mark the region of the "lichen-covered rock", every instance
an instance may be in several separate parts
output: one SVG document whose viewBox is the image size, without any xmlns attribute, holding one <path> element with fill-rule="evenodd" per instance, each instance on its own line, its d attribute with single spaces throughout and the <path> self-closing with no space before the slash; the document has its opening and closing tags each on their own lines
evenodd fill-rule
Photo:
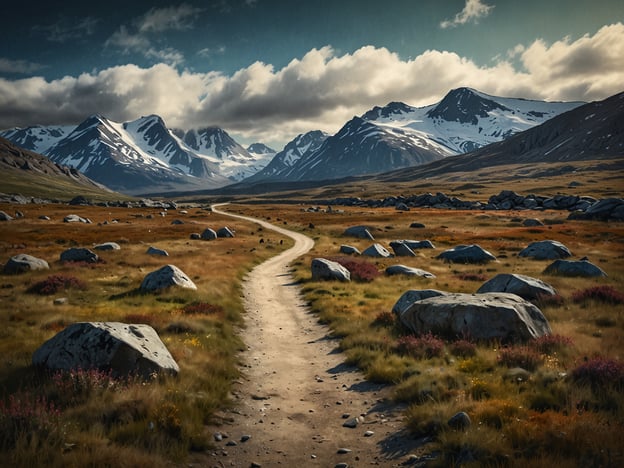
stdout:
<svg viewBox="0 0 624 468">
<path fill-rule="evenodd" d="M 420 269 L 399 264 L 387 267 L 385 271 L 386 275 L 401 275 L 414 276 L 426 278 L 431 279 L 436 277 L 435 275 L 427 271 Z"/>
<path fill-rule="evenodd" d="M 549 265 L 544 271 L 545 274 L 568 276 L 569 277 L 606 277 L 607 275 L 604 271 L 592 263 L 586 260 L 577 261 L 557 260 Z"/>
<path fill-rule="evenodd" d="M 165 250 L 151 246 L 147 249 L 146 253 L 150 255 L 161 256 L 169 256 L 168 252 Z"/>
<path fill-rule="evenodd" d="M 212 240 L 217 239 L 217 233 L 213 229 L 207 228 L 201 233 L 201 239 L 206 240 Z"/>
<path fill-rule="evenodd" d="M 316 258 L 312 260 L 311 266 L 312 280 L 337 280 L 345 282 L 350 281 L 350 273 L 348 269 L 336 262 L 321 258 Z"/>
<path fill-rule="evenodd" d="M 529 301 L 536 300 L 543 296 L 553 296 L 557 294 L 554 288 L 541 280 L 527 276 L 518 274 L 499 274 L 482 285 L 477 291 L 477 293 L 498 292 L 503 292 L 515 294 Z"/>
<path fill-rule="evenodd" d="M 17 274 L 35 270 L 45 270 L 49 269 L 49 265 L 47 261 L 27 254 L 19 254 L 10 258 L 8 262 L 4 266 L 3 273 L 8 274 Z"/>
<path fill-rule="evenodd" d="M 197 288 L 193 282 L 184 272 L 174 265 L 166 265 L 159 269 L 146 275 L 142 282 L 140 289 L 146 292 L 151 292 L 160 290 L 174 286 L 184 288 L 196 290 Z"/>
<path fill-rule="evenodd" d="M 220 229 L 216 232 L 218 238 L 233 238 L 235 235 L 233 231 L 227 227 L 224 227 Z"/>
<path fill-rule="evenodd" d="M 106 251 L 115 250 L 120 250 L 121 248 L 118 243 L 112 242 L 107 242 L 93 246 L 94 250 Z"/>
<path fill-rule="evenodd" d="M 455 263 L 477 264 L 486 263 L 497 259 L 495 256 L 486 250 L 475 244 L 471 245 L 459 245 L 443 252 L 435 258 L 444 260 L 448 262 Z"/>
<path fill-rule="evenodd" d="M 61 253 L 60 258 L 61 262 L 76 262 L 97 263 L 99 259 L 98 255 L 89 249 L 85 248 L 70 248 Z"/>
<path fill-rule="evenodd" d="M 381 258 L 388 258 L 392 256 L 389 251 L 379 244 L 375 243 L 363 251 L 361 255 L 366 256 Z"/>
<path fill-rule="evenodd" d="M 374 240 L 374 238 L 370 231 L 371 227 L 362 225 L 360 226 L 353 226 L 348 228 L 344 231 L 344 235 L 358 238 L 363 239 Z"/>
<path fill-rule="evenodd" d="M 32 359 L 33 365 L 53 370 L 64 370 L 87 369 L 111 370 L 115 376 L 127 376 L 138 375 L 145 379 L 162 372 L 176 375 L 179 371 L 179 367 L 153 328 L 144 324 L 128 324 L 116 322 L 82 322 L 72 324 L 49 340 L 34 352 Z"/>
<path fill-rule="evenodd" d="M 472 294 L 451 293 L 446 295 L 431 297 L 417 301 L 399 314 L 399 319 L 403 325 L 418 335 L 429 333 L 445 336 L 468 336 L 477 340 L 526 341 L 537 338 L 551 333 L 550 325 L 538 307 L 514 294 L 504 293 L 494 293 Z"/>
<path fill-rule="evenodd" d="M 566 258 L 572 255 L 569 249 L 565 245 L 560 242 L 552 240 L 535 241 L 526 247 L 526 248 L 519 252 L 518 256 L 532 258 L 538 260 L 550 260 Z"/>
<path fill-rule="evenodd" d="M 394 305 L 392 309 L 392 313 L 399 315 L 405 310 L 410 307 L 413 303 L 421 300 L 426 298 L 439 296 L 448 294 L 447 292 L 431 289 L 427 289 L 425 290 L 409 290 L 402 294 L 401 296 Z"/>
</svg>

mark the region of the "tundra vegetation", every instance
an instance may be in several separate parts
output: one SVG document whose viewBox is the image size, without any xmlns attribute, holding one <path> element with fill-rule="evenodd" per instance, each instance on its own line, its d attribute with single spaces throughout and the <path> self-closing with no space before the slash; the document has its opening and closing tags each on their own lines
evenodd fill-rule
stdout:
<svg viewBox="0 0 624 468">
<path fill-rule="evenodd" d="M 0 276 L 0 459 L 8 466 L 117 466 L 122 459 L 124 466 L 170 466 L 186 459 L 190 451 L 208 449 L 213 437 L 204 429 L 216 410 L 227 405 L 231 382 L 238 377 L 238 354 L 243 348 L 239 328 L 244 326 L 240 287 L 243 276 L 255 265 L 293 244 L 288 238 L 262 231 L 250 223 L 238 222 L 200 208 L 189 208 L 185 214 L 171 210 L 163 217 L 160 209 L 145 209 L 50 205 L 1 205 L 0 210 L 12 213 L 18 208 L 25 217 L 0 224 L 0 249 L 3 263 L 20 252 L 48 260 L 51 269 Z M 80 368 L 70 372 L 41 372 L 30 365 L 33 352 L 46 341 L 73 322 L 106 321 L 150 324 L 158 333 L 180 367 L 178 377 L 162 376 L 146 381 L 135 376 L 119 378 L 106 371 Z M 138 290 L 145 275 L 168 263 L 176 264 L 198 287 L 197 291 L 173 288 L 156 294 L 144 294 Z M 97 263 L 60 262 L 60 253 L 71 247 L 87 247 L 110 241 L 120 244 L 121 250 L 99 251 Z M 235 238 L 191 241 L 190 235 L 209 227 L 217 229 L 227 225 L 237 233 Z M 92 220 L 93 224 L 63 223 L 63 218 L 70 212 Z M 169 257 L 152 256 L 145 253 L 150 244 L 168 250 Z M 184 224 L 170 224 L 173 218 L 182 220 Z M 50 220 L 38 219 L 45 214 Z"/>
<path fill-rule="evenodd" d="M 242 213 L 266 213 L 266 217 L 288 219 L 289 228 L 303 231 L 315 239 L 315 248 L 293 266 L 311 308 L 339 342 L 347 362 L 358 366 L 369 380 L 390 384 L 396 405 L 405 405 L 405 422 L 414 437 L 423 439 L 423 452 L 437 455 L 431 466 L 578 466 L 604 466 L 624 464 L 624 452 L 619 439 L 624 427 L 624 228 L 623 224 L 566 220 L 567 212 L 540 212 L 544 227 L 524 227 L 520 221 L 537 213 L 516 211 L 479 212 L 426 209 L 407 213 L 391 209 L 346 208 L 341 212 L 325 213 L 303 207 L 268 206 L 237 209 Z M 542 279 L 556 289 L 556 296 L 540 297 L 535 302 L 549 320 L 553 333 L 526 343 L 477 342 L 468 336 L 413 335 L 398 322 L 391 309 L 403 292 L 412 289 L 434 289 L 451 292 L 474 293 L 483 282 L 501 273 L 515 273 Z M 574 278 L 543 274 L 550 262 L 519 257 L 517 253 L 533 241 L 546 239 L 559 240 L 571 250 L 575 259 L 585 257 L 607 272 L 608 278 Z M 363 251 L 374 242 L 387 246 L 395 239 L 431 240 L 437 249 L 417 250 L 417 257 L 375 258 L 360 256 L 346 258 L 338 253 L 344 242 Z M 497 261 L 481 265 L 446 263 L 435 258 L 441 251 L 460 244 L 477 244 L 497 256 Z M 338 260 L 352 271 L 352 282 L 311 281 L 310 260 L 320 257 Z M 379 275 L 389 266 L 399 263 L 433 272 L 436 279 Z M 375 241 L 343 236 L 346 226 L 371 225 Z M 447 424 L 452 415 L 465 411 L 473 422 L 468 428 L 454 429 Z M 411 222 L 422 222 L 426 228 L 410 229 Z"/>
<path fill-rule="evenodd" d="M 406 425 L 413 437 L 423 439 L 422 452 L 436 455 L 432 466 L 474 465 L 479 466 L 615 466 L 624 462 L 620 439 L 624 423 L 623 305 L 624 279 L 624 228 L 623 224 L 566 220 L 567 212 L 540 212 L 544 227 L 523 227 L 522 218 L 536 216 L 536 212 L 499 212 L 344 208 L 339 212 L 307 211 L 307 205 L 251 205 L 228 206 L 228 211 L 258 217 L 311 236 L 317 244 L 292 267 L 313 312 L 339 342 L 347 362 L 358 366 L 371 381 L 389 384 L 394 402 L 404 408 Z M 229 384 L 238 377 L 238 354 L 243 348 L 244 322 L 239 283 L 252 266 L 288 247 L 292 241 L 253 225 L 193 207 L 184 215 L 171 212 L 163 218 L 157 210 L 31 204 L 22 209 L 26 217 L 0 225 L 0 248 L 4 261 L 22 251 L 47 260 L 51 269 L 0 277 L 0 458 L 15 466 L 111 466 L 121 458 L 129 465 L 163 466 L 183 462 L 190 451 L 207 449 L 212 441 L 204 429 L 218 409 L 228 404 Z M 432 289 L 473 294 L 482 283 L 501 273 L 516 273 L 542 279 L 557 289 L 557 295 L 536 301 L 550 323 L 554 334 L 526 343 L 477 342 L 469 336 L 414 335 L 403 329 L 390 309 L 408 289 Z M 133 377 L 118 379 L 106 372 L 91 370 L 43 374 L 31 367 L 32 352 L 56 333 L 75 321 L 118 321 L 153 325 L 180 366 L 178 377 L 159 377 L 147 382 Z M 575 259 L 586 256 L 609 275 L 601 278 L 572 278 L 542 274 L 549 262 L 521 258 L 516 254 L 531 242 L 546 239 L 559 240 L 571 250 Z M 346 226 L 372 225 L 375 241 L 387 247 L 393 239 L 431 240 L 437 249 L 416 250 L 417 257 L 384 258 L 348 257 L 338 251 L 345 242 L 363 251 L 374 241 L 343 237 Z M 197 291 L 173 289 L 156 294 L 140 294 L 137 289 L 146 274 L 169 262 L 181 268 L 198 287 Z M 482 266 L 447 263 L 435 258 L 440 252 L 460 244 L 478 244 L 498 258 Z M 310 263 L 316 257 L 338 260 L 352 270 L 352 282 L 311 281 Z M 122 250 L 97 252 L 101 260 L 93 264 L 60 263 L 58 254 L 70 247 L 89 247 L 107 241 L 117 242 Z M 399 263 L 429 271 L 437 276 L 431 279 L 384 275 L 386 267 Z M 226 225 L 236 232 L 234 239 L 191 240 L 189 235 Z M 467 428 L 451 429 L 448 420 L 462 410 L 473 421 Z M 70 212 L 92 220 L 93 224 L 68 224 L 61 221 Z M 169 257 L 154 257 L 144 253 L 149 245 L 168 250 Z M 412 222 L 424 223 L 424 229 L 409 228 Z M 0 209 L 10 213 L 16 207 L 3 204 Z M 185 223 L 171 225 L 173 217 Z M 37 219 L 45 213 L 51 221 Z"/>
</svg>

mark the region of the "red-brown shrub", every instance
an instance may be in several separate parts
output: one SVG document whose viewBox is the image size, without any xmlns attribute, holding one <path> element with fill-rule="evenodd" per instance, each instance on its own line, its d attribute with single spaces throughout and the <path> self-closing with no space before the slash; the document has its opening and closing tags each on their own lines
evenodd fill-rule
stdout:
<svg viewBox="0 0 624 468">
<path fill-rule="evenodd" d="M 476 355 L 476 345 L 470 341 L 464 339 L 460 339 L 450 343 L 450 351 L 452 355 L 460 357 L 470 357 Z"/>
<path fill-rule="evenodd" d="M 64 290 L 72 288 L 77 289 L 86 289 L 86 283 L 76 277 L 60 275 L 52 275 L 42 281 L 37 283 L 28 288 L 27 292 L 30 293 L 42 295 L 52 295 Z"/>
<path fill-rule="evenodd" d="M 208 303 L 200 302 L 195 302 L 185 305 L 181 310 L 183 314 L 191 315 L 196 315 L 203 314 L 205 315 L 220 314 L 224 312 L 222 307 L 218 305 Z"/>
<path fill-rule="evenodd" d="M 386 311 L 385 311 L 378 313 L 374 320 L 373 324 L 375 325 L 384 326 L 393 326 L 395 323 L 395 316 L 392 312 Z"/>
<path fill-rule="evenodd" d="M 534 349 L 541 353 L 548 354 L 554 351 L 560 350 L 564 348 L 569 347 L 573 345 L 573 341 L 568 337 L 556 334 L 552 334 L 550 335 L 545 335 L 534 340 L 530 344 Z"/>
<path fill-rule="evenodd" d="M 352 281 L 371 282 L 381 274 L 375 265 L 369 262 L 362 260 L 357 260 L 346 257 L 338 257 L 330 259 L 345 267 L 350 272 Z"/>
<path fill-rule="evenodd" d="M 603 286 L 598 286 L 575 292 L 572 295 L 573 301 L 577 303 L 584 302 L 588 300 L 594 300 L 615 305 L 624 304 L 624 295 L 611 286 L 605 285 Z"/>
<path fill-rule="evenodd" d="M 624 363 L 615 359 L 599 356 L 588 359 L 573 370 L 571 375 L 574 381 L 586 384 L 590 384 L 594 387 L 598 386 L 601 387 L 609 385 L 613 385 L 620 389 L 624 389 Z"/>
<path fill-rule="evenodd" d="M 429 332 L 429 333 L 419 336 L 410 335 L 404 336 L 398 339 L 396 348 L 400 354 L 409 355 L 418 359 L 437 357 L 441 356 L 444 349 L 444 342 L 440 339 L 436 337 Z"/>
<path fill-rule="evenodd" d="M 529 371 L 536 370 L 542 361 L 542 358 L 537 351 L 528 346 L 509 346 L 501 349 L 498 358 L 499 365 L 500 364 L 510 368 L 519 367 Z"/>
</svg>

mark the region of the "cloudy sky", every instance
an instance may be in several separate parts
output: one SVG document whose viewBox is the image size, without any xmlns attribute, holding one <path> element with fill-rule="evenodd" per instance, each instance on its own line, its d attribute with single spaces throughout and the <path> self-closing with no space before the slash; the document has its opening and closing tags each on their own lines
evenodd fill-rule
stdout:
<svg viewBox="0 0 624 468">
<path fill-rule="evenodd" d="M 83 1 L 15 2 L 5 15 L 0 34 L 0 128 L 41 124 L 76 124 L 95 112 L 119 122 L 154 113 L 163 117 L 168 126 L 187 129 L 215 125 L 222 127 L 242 143 L 260 141 L 279 147 L 301 132 L 318 129 L 333 133 L 354 115 L 360 115 L 373 106 L 399 100 L 417 106 L 438 102 L 452 87 L 469 86 L 493 95 L 550 100 L 599 100 L 624 90 L 624 2 L 618 0 L 283 0 Z"/>
</svg>

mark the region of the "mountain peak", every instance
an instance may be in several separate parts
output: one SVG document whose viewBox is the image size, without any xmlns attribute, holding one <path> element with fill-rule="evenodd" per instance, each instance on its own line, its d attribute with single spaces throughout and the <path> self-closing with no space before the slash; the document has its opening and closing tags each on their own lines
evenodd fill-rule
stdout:
<svg viewBox="0 0 624 468">
<path fill-rule="evenodd" d="M 262 143 L 256 142 L 248 146 L 247 150 L 249 153 L 258 154 L 273 154 L 277 153 L 277 151 L 273 149 Z"/>
<path fill-rule="evenodd" d="M 363 114 L 361 118 L 367 120 L 376 120 L 382 118 L 389 118 L 395 115 L 399 115 L 409 113 L 413 111 L 412 107 L 402 102 L 394 101 L 389 103 L 383 107 L 376 106 L 364 114 Z"/>
<path fill-rule="evenodd" d="M 426 115 L 433 119 L 438 118 L 448 121 L 454 121 L 476 125 L 478 124 L 478 117 L 488 117 L 490 111 L 497 109 L 505 111 L 511 111 L 508 108 L 490 99 L 470 88 L 462 87 L 450 91 L 435 108 L 429 111 Z"/>
</svg>

